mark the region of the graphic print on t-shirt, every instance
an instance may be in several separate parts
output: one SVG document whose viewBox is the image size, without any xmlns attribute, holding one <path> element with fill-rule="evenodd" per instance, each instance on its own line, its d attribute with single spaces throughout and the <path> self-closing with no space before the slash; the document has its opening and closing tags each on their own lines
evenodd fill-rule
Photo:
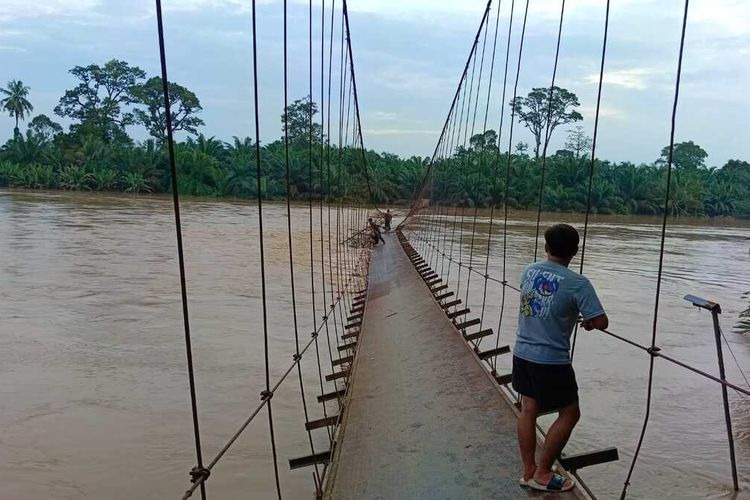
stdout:
<svg viewBox="0 0 750 500">
<path fill-rule="evenodd" d="M 541 271 L 538 269 L 529 269 L 525 275 L 521 287 L 521 314 L 528 317 L 548 318 L 556 293 L 560 287 L 560 281 L 565 278 L 549 271 Z"/>
</svg>

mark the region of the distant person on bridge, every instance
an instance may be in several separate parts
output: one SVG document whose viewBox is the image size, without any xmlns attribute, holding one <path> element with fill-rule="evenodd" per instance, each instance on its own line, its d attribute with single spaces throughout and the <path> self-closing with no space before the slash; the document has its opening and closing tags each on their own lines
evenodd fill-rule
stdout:
<svg viewBox="0 0 750 500">
<path fill-rule="evenodd" d="M 373 245 L 373 246 L 377 246 L 378 242 L 383 242 L 384 245 L 385 242 L 382 236 L 379 225 L 374 222 L 372 218 L 368 218 L 368 223 L 370 227 Z"/>
<path fill-rule="evenodd" d="M 389 208 L 384 215 L 384 223 L 385 231 L 389 232 L 391 229 L 392 214 L 391 214 Z"/>
<path fill-rule="evenodd" d="M 512 386 L 522 397 L 522 409 L 517 428 L 520 450 L 524 468 L 521 485 L 544 491 L 568 491 L 575 486 L 575 482 L 551 471 L 552 464 L 559 456 L 579 419 L 578 388 L 570 356 L 570 337 L 580 313 L 582 319 L 581 326 L 587 330 L 608 328 L 608 319 L 591 283 L 587 278 L 569 269 L 569 263 L 578 251 L 579 235 L 575 228 L 566 224 L 558 224 L 545 231 L 545 250 L 548 257 L 547 261 L 534 263 L 526 267 L 521 276 L 521 302 L 516 342 L 513 354 Z M 538 414 L 557 410 L 559 415 L 549 430 L 539 462 L 535 462 L 536 434 L 536 422 Z"/>
</svg>

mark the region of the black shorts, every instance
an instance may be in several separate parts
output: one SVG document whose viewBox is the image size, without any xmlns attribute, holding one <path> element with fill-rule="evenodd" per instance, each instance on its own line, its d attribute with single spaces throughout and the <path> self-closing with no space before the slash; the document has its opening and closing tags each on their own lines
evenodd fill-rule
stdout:
<svg viewBox="0 0 750 500">
<path fill-rule="evenodd" d="M 547 411 L 562 408 L 578 401 L 578 388 L 574 371 L 571 364 L 541 364 L 532 362 L 513 356 L 512 385 L 515 391 L 536 401 L 541 411 Z"/>
</svg>

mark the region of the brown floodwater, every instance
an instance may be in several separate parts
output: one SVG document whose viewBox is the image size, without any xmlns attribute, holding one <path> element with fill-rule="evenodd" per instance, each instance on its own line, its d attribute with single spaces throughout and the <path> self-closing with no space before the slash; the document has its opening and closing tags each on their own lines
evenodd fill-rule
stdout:
<svg viewBox="0 0 750 500">
<path fill-rule="evenodd" d="M 0 190 L 0 499 L 177 499 L 188 485 L 188 472 L 194 461 L 171 200 L 163 197 Z M 211 458 L 255 406 L 264 383 L 257 214 L 254 203 L 190 200 L 183 203 L 187 269 L 199 406 L 205 456 Z M 750 225 L 746 222 L 681 219 L 669 222 L 657 339 L 664 352 L 716 375 L 716 354 L 709 313 L 693 308 L 681 298 L 689 292 L 722 304 L 722 326 L 738 362 L 750 376 L 750 335 L 735 327 L 750 301 Z M 631 498 L 731 498 L 728 452 L 718 385 L 657 359 L 651 421 L 630 490 Z M 582 471 L 584 479 L 602 499 L 618 496 L 642 425 L 649 359 L 644 353 L 601 334 L 586 331 L 579 337 L 575 357 L 583 416 L 568 448 L 572 452 L 617 445 L 622 460 Z M 643 344 L 650 343 L 660 230 L 657 217 L 594 217 L 590 229 L 585 271 L 597 288 L 610 317 L 612 331 Z M 294 351 L 286 233 L 286 206 L 269 203 L 264 211 L 269 292 L 270 353 L 274 380 L 287 369 Z M 267 417 L 261 414 L 217 467 L 208 482 L 211 498 L 274 498 L 274 490 Z M 296 378 L 291 377 L 273 400 L 282 487 L 286 498 L 312 498 L 312 469 L 289 471 L 286 459 L 310 453 Z M 300 328 L 306 342 L 312 329 L 308 208 L 293 206 L 294 242 Z M 512 213 L 508 226 L 507 279 L 516 285 L 521 268 L 533 258 L 535 213 Z M 750 488 L 750 401 L 730 391 L 743 496 Z M 311 419 L 323 416 L 315 397 L 320 391 L 314 350 L 302 360 Z M 490 281 L 484 321 L 496 325 L 499 317 L 500 287 Z M 510 291 L 500 339 L 511 342 L 518 299 Z M 473 260 L 485 264 L 487 213 L 480 213 Z M 490 250 L 490 275 L 502 276 L 502 247 L 497 224 Z M 483 279 L 473 276 L 468 305 L 481 311 Z M 728 379 L 744 384 L 740 372 L 725 346 Z M 581 224 L 580 216 L 543 214 L 543 223 L 562 221 Z M 316 297 L 320 301 L 320 243 L 315 244 Z M 462 260 L 468 262 L 471 225 L 465 225 Z M 316 449 L 326 448 L 327 433 L 323 429 L 315 432 Z M 454 252 L 462 246 L 459 229 Z M 323 339 L 320 356 L 329 356 Z M 508 360 L 501 360 L 499 370 L 508 369 Z"/>
</svg>

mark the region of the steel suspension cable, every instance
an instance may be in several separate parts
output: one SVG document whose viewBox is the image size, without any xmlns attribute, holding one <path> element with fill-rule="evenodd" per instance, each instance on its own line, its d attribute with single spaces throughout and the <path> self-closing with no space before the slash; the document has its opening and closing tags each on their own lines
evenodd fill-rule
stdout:
<svg viewBox="0 0 750 500">
<path fill-rule="evenodd" d="M 204 483 L 213 469 L 238 439 L 249 425 L 267 404 L 271 399 L 267 397 L 262 397 L 260 402 L 249 415 L 205 468 L 205 474 L 199 474 L 194 476 L 193 485 L 187 490 L 182 498 L 185 500 L 190 497 L 198 487 Z M 295 358 L 292 363 L 272 387 L 269 392 L 273 395 L 283 383 L 308 351 L 310 347 L 314 345 L 316 339 L 323 327 L 322 322 L 312 334 L 310 339 L 300 352 L 300 356 Z M 341 304 L 340 298 L 335 305 Z M 351 282 L 352 278 L 351 276 L 347 282 Z"/>
<path fill-rule="evenodd" d="M 542 207 L 545 182 L 545 177 L 547 154 L 552 116 L 552 107 L 555 89 L 555 83 L 558 65 L 565 8 L 565 0 L 561 0 L 561 8 L 555 56 L 552 78 L 548 98 L 548 106 L 542 159 L 540 185 L 534 249 L 534 261 L 537 260 Z"/>
<path fill-rule="evenodd" d="M 476 33 L 470 52 L 468 56 L 448 113 L 426 172 L 415 193 L 414 198 L 415 201 L 401 224 L 408 220 L 418 208 L 418 201 L 421 197 L 421 193 L 431 173 L 437 154 L 439 148 L 447 129 L 450 117 L 456 105 L 468 72 L 469 67 L 474 56 L 478 43 L 492 4 L 492 0 L 488 0 L 480 25 Z"/>
<path fill-rule="evenodd" d="M 308 39 L 309 61 L 308 130 L 308 194 L 309 216 L 309 236 L 310 258 L 310 285 L 312 305 L 311 309 L 312 313 L 313 327 L 313 332 L 318 332 L 317 319 L 315 285 L 315 267 L 313 233 L 313 193 L 314 189 L 313 170 L 313 112 L 314 108 L 313 97 L 313 11 L 312 0 L 308 1 Z M 319 380 L 319 386 L 321 394 L 324 394 L 324 387 L 319 345 L 317 333 L 314 333 L 314 340 Z M 322 404 L 324 416 L 327 418 L 327 406 L 324 400 Z M 329 440 L 332 440 L 332 435 L 329 428 Z"/>
<path fill-rule="evenodd" d="M 511 106 L 510 126 L 509 135 L 506 168 L 506 179 L 504 203 L 503 245 L 502 283 L 503 283 L 501 303 L 496 342 L 496 347 L 498 347 L 504 316 L 506 297 L 507 279 L 507 244 L 509 209 L 510 176 L 512 155 L 511 152 L 515 119 L 515 107 Z M 513 93 L 513 101 L 516 101 L 521 67 L 526 28 L 528 16 L 529 0 L 526 0 L 522 25 Z M 496 371 L 497 363 L 496 359 L 492 368 Z"/>
<path fill-rule="evenodd" d="M 465 83 L 466 79 L 461 82 L 459 89 L 461 92 L 459 99 L 459 106 L 454 109 L 454 115 L 452 127 L 449 136 L 448 156 L 446 159 L 444 169 L 446 177 L 450 177 L 450 168 L 454 162 L 453 157 L 457 141 L 456 137 L 460 135 L 461 125 L 463 122 L 463 112 L 466 89 Z M 451 225 L 448 217 L 444 218 L 443 239 L 441 265 L 441 275 L 446 275 L 446 285 L 449 281 L 450 273 L 450 260 L 447 273 L 445 271 L 445 264 L 447 256 L 446 251 L 447 243 L 448 227 L 452 225 L 451 237 L 451 246 L 453 241 L 453 237 L 455 233 L 455 219 L 457 215 L 457 204 L 453 201 L 454 206 L 453 221 Z M 446 215 L 449 211 L 449 205 L 446 208 Z M 460 117 L 458 117 L 458 111 L 460 108 Z M 446 201 L 451 201 L 446 198 Z"/>
<path fill-rule="evenodd" d="M 446 284 L 450 285 L 450 277 L 453 261 L 453 251 L 455 243 L 455 236 L 458 217 L 458 202 L 454 200 L 455 207 L 454 211 L 449 254 L 448 261 L 448 269 L 447 273 Z M 466 102 L 467 89 L 473 86 L 473 77 L 476 58 L 472 59 L 471 85 L 467 87 L 464 87 L 462 99 L 458 133 L 459 141 L 462 133 L 464 122 L 464 109 Z M 467 112 L 467 128 L 468 126 L 468 110 Z M 455 164 L 455 156 L 454 158 L 454 166 Z M 461 268 L 459 264 L 459 272 Z M 458 289 L 455 293 L 459 293 Z"/>
<path fill-rule="evenodd" d="M 500 13 L 502 5 L 501 0 L 498 5 L 493 38 L 493 46 L 491 58 L 490 72 L 488 82 L 487 98 L 485 107 L 482 131 L 483 136 L 482 140 L 479 164 L 479 172 L 482 173 L 484 169 L 484 164 L 486 144 L 486 136 L 490 105 L 492 93 L 492 86 L 494 75 Z M 473 262 L 474 244 L 477 220 L 478 206 L 475 199 L 475 205 L 472 229 L 472 235 L 470 249 L 469 270 L 472 271 Z M 486 294 L 487 280 L 485 271 L 483 298 L 483 306 L 480 321 L 479 332 L 482 328 L 484 312 L 484 304 L 486 301 Z M 466 300 L 466 307 L 469 306 L 469 297 L 471 277 L 471 272 L 469 272 L 467 281 Z M 481 343 L 482 337 L 473 343 L 478 348 Z M 493 189 L 496 182 L 496 177 L 497 171 L 493 177 Z M 487 34 L 487 29 L 485 32 L 485 43 Z"/>
<path fill-rule="evenodd" d="M 508 68 L 509 64 L 510 47 L 515 0 L 511 0 L 511 8 L 509 18 L 509 25 L 506 50 L 500 112 L 500 123 L 498 129 L 498 137 L 495 145 L 496 149 L 496 154 L 493 171 L 493 182 L 492 191 L 490 199 L 490 212 L 484 274 L 483 297 L 480 318 L 480 332 L 483 328 L 487 301 L 487 289 L 489 278 L 489 259 L 491 251 L 492 234 L 494 219 L 494 213 L 496 204 L 495 197 L 497 191 L 499 172 L 500 156 L 501 158 L 500 147 L 503 127 Z M 495 38 L 494 44 L 496 49 L 497 42 L 500 8 L 498 8 L 498 16 L 496 21 Z M 499 347 L 500 331 L 496 332 L 496 348 Z M 495 369 L 495 358 L 489 360 L 494 372 Z M 502 293 L 505 294 L 505 286 L 502 286 Z M 477 347 L 482 343 L 480 338 Z"/>
<path fill-rule="evenodd" d="M 182 311 L 190 396 L 192 418 L 197 467 L 190 473 L 194 479 L 200 476 L 209 477 L 203 464 L 201 438 L 198 413 L 192 349 L 191 331 L 190 327 L 184 251 L 175 153 L 167 69 L 164 30 L 161 0 L 156 0 L 155 2 L 162 85 L 162 90 L 164 102 L 168 152 L 171 180 L 172 196 L 178 259 L 181 297 Z M 201 498 L 205 500 L 207 496 L 205 484 L 200 483 Z"/>
<path fill-rule="evenodd" d="M 325 136 L 325 36 L 325 19 L 326 15 L 325 4 L 325 0 L 322 0 L 321 10 L 320 79 L 320 95 L 321 99 L 320 106 L 321 117 L 319 171 L 319 188 L 320 192 L 319 207 L 319 220 L 320 254 L 322 294 L 321 298 L 323 315 L 322 320 L 325 324 L 325 330 L 329 357 L 330 367 L 332 371 L 334 367 L 329 325 L 327 320 L 328 314 L 328 309 L 326 305 L 327 296 L 324 241 L 324 213 L 323 206 L 327 196 L 325 190 L 324 177 L 325 159 L 326 155 L 325 150 L 326 143 Z M 338 381 L 334 380 L 334 385 L 338 392 Z M 331 433 L 330 437 L 332 442 L 333 437 Z"/>
<path fill-rule="evenodd" d="M 342 256 L 341 245 L 343 244 L 341 231 L 342 199 L 342 137 L 344 98 L 344 79 L 346 75 L 344 68 L 343 19 L 343 14 L 341 17 L 341 30 L 339 76 L 339 92 L 338 113 L 339 117 L 338 128 L 338 140 L 337 157 L 338 161 L 336 174 L 337 184 L 336 231 L 336 270 L 337 294 L 339 298 L 347 292 L 343 289 L 342 260 Z M 345 325 L 344 321 L 343 310 L 339 308 L 339 317 L 342 325 Z"/>
<path fill-rule="evenodd" d="M 463 153 L 464 157 L 463 165 L 465 186 L 461 187 L 463 195 L 463 188 L 468 187 L 469 181 L 468 171 L 471 161 L 470 155 L 471 139 L 474 135 L 476 123 L 476 118 L 481 90 L 481 86 L 484 66 L 484 58 L 486 45 L 487 31 L 485 28 L 484 32 L 482 53 L 477 81 L 476 99 L 474 101 L 473 113 L 471 113 L 471 131 L 469 134 L 469 116 L 468 112 L 471 112 L 474 75 L 474 71 L 472 71 L 472 75 L 469 98 L 469 107 L 467 111 L 467 121 L 464 133 Z M 465 203 L 462 201 L 461 219 L 460 226 L 461 230 L 460 235 L 458 271 L 456 295 L 458 296 L 461 291 L 461 276 L 463 265 L 464 249 L 465 216 L 466 210 Z M 458 311 L 458 304 L 452 307 L 454 313 Z M 471 274 L 469 271 L 467 282 L 467 291 Z M 470 194 L 466 188 L 467 202 Z M 468 301 L 468 293 L 465 300 Z"/>
<path fill-rule="evenodd" d="M 255 134 L 256 170 L 258 209 L 259 239 L 261 268 L 261 279 L 263 326 L 265 372 L 265 390 L 261 397 L 268 399 L 267 404 L 269 427 L 269 433 L 272 451 L 275 483 L 278 499 L 282 498 L 279 476 L 271 399 L 273 394 L 270 390 L 270 367 L 267 312 L 267 295 L 265 269 L 265 260 L 262 191 L 261 177 L 262 177 L 259 120 L 259 103 L 257 57 L 256 1 L 252 0 L 252 34 L 253 68 L 253 89 Z"/>
<path fill-rule="evenodd" d="M 621 500 L 626 497 L 627 491 L 643 442 L 649 421 L 652 398 L 655 353 L 657 349 L 656 343 L 659 306 L 663 269 L 667 224 L 671 191 L 671 177 L 674 151 L 677 109 L 679 100 L 679 94 L 684 50 L 689 6 L 689 0 L 685 0 L 680 38 L 678 59 L 671 119 L 669 152 L 668 156 L 664 208 L 660 241 L 659 261 L 654 306 L 651 341 L 646 404 L 644 420 L 638 442 L 621 494 Z"/>
<path fill-rule="evenodd" d="M 284 105 L 284 143 L 286 187 L 287 228 L 289 255 L 289 271 L 291 291 L 293 326 L 295 349 L 294 361 L 301 359 L 295 283 L 292 230 L 291 199 L 291 183 L 288 124 L 288 108 L 289 104 L 288 89 L 288 0 L 283 1 L 283 39 Z M 306 398 L 301 364 L 296 362 L 303 411 L 306 425 L 310 421 Z M 311 431 L 307 429 L 308 440 L 310 445 L 311 455 L 315 456 L 315 449 Z M 316 486 L 320 484 L 320 471 L 317 463 L 314 463 Z"/>
<path fill-rule="evenodd" d="M 331 197 L 333 193 L 331 174 L 331 146 L 330 142 L 331 132 L 331 109 L 333 46 L 335 11 L 335 0 L 332 0 L 331 5 L 330 39 L 329 44 L 328 84 L 327 119 L 327 128 L 326 149 L 327 153 L 326 164 L 328 189 L 327 210 L 328 255 L 329 281 L 329 288 L 332 305 L 335 301 L 334 284 L 333 271 L 331 241 L 331 231 L 332 227 L 331 210 Z M 339 342 L 338 326 L 336 316 L 334 313 L 334 337 L 338 348 Z M 343 323 L 340 328 L 344 329 Z M 335 311 L 330 311 L 331 314 Z"/>
<path fill-rule="evenodd" d="M 362 131 L 360 111 L 356 80 L 356 75 L 352 51 L 351 34 L 349 23 L 347 0 L 343 0 L 343 14 L 345 21 L 347 50 L 349 54 L 349 67 L 351 74 L 351 80 L 353 92 L 356 119 L 357 137 L 361 151 L 364 172 L 370 201 L 376 206 L 371 186 L 371 182 L 368 168 Z"/>
<path fill-rule="evenodd" d="M 581 249 L 581 257 L 579 273 L 583 274 L 589 222 L 591 210 L 591 205 L 594 173 L 595 169 L 596 147 L 597 143 L 601 101 L 608 35 L 608 31 L 610 10 L 610 0 L 607 0 L 606 4 L 604 29 L 597 96 L 591 155 L 587 193 L 587 200 Z M 571 362 L 574 357 L 578 330 L 579 330 L 577 322 L 573 334 L 571 353 Z"/>
</svg>

